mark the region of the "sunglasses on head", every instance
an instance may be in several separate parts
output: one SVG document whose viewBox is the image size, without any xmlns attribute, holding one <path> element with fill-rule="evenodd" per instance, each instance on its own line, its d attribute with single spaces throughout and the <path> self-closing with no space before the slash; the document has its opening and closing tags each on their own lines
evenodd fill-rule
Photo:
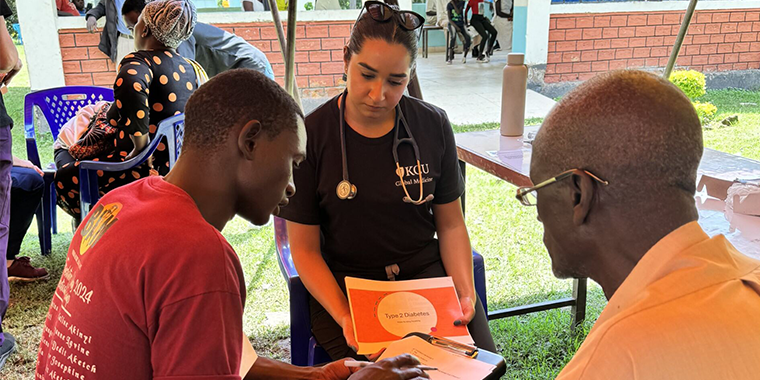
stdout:
<svg viewBox="0 0 760 380">
<path fill-rule="evenodd" d="M 400 27 L 407 31 L 412 31 L 421 27 L 424 23 L 424 18 L 415 12 L 403 10 L 403 11 L 399 10 L 397 6 L 392 6 L 380 1 L 375 1 L 373 0 L 365 2 L 357 20 L 361 19 L 362 15 L 366 11 L 374 21 L 381 22 L 387 22 L 394 18 Z"/>
</svg>

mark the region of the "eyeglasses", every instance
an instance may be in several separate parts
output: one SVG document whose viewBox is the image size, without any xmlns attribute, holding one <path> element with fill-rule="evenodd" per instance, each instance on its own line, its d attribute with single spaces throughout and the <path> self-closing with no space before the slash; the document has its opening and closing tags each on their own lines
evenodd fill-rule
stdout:
<svg viewBox="0 0 760 380">
<path fill-rule="evenodd" d="M 362 16 L 365 10 L 375 22 L 387 22 L 394 18 L 400 27 L 407 31 L 412 31 L 421 27 L 424 23 L 424 18 L 415 12 L 409 11 L 402 11 L 398 9 L 398 6 L 393 5 L 389 5 L 381 1 L 366 1 L 362 10 L 357 19 L 357 23 Z"/>
<path fill-rule="evenodd" d="M 522 187 L 517 189 L 516 197 L 520 203 L 526 206 L 535 206 L 537 203 L 537 190 L 555 183 L 566 178 L 568 178 L 575 174 L 585 173 L 595 180 L 603 185 L 609 185 L 608 181 L 599 178 L 589 171 L 578 169 L 570 169 L 554 177 L 540 183 L 532 187 Z"/>
</svg>

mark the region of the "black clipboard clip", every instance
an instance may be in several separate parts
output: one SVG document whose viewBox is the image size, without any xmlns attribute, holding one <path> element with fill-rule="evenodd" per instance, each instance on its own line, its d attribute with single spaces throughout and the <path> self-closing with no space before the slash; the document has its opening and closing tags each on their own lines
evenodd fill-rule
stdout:
<svg viewBox="0 0 760 380">
<path fill-rule="evenodd" d="M 440 347 L 458 354 L 466 356 L 474 359 L 478 356 L 479 350 L 477 347 L 465 344 L 452 340 L 423 333 L 415 332 L 406 335 L 405 338 L 411 336 L 416 336 L 424 340 L 434 346 Z"/>
</svg>

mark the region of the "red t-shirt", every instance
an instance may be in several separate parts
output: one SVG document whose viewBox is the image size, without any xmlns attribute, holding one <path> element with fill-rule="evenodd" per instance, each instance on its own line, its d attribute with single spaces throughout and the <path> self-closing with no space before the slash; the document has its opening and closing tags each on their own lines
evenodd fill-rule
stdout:
<svg viewBox="0 0 760 380">
<path fill-rule="evenodd" d="M 468 4 L 472 11 L 472 13 L 473 15 L 478 14 L 480 14 L 479 4 L 484 1 L 482 0 L 468 0 Z"/>
<path fill-rule="evenodd" d="M 70 0 L 56 0 L 57 9 L 60 11 L 69 13 L 73 16 L 80 16 L 79 12 L 76 8 L 71 2 Z"/>
<path fill-rule="evenodd" d="M 62 277 L 55 292 L 46 320 L 39 351 L 35 379 L 120 380 L 164 379 L 181 380 L 238 380 L 242 345 L 242 317 L 245 298 L 245 284 L 239 259 L 233 249 L 219 232 L 204 220 L 194 202 L 187 193 L 157 177 L 150 177 L 108 193 L 91 211 L 73 237 Z"/>
</svg>

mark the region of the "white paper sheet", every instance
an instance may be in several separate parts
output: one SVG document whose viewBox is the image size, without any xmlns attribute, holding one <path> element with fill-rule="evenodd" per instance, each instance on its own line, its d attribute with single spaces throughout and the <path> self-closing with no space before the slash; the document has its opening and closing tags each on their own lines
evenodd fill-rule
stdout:
<svg viewBox="0 0 760 380">
<path fill-rule="evenodd" d="M 427 371 L 431 380 L 478 380 L 483 379 L 492 373 L 495 366 L 460 354 L 454 353 L 442 348 L 434 346 L 422 339 L 416 336 L 412 336 L 390 344 L 386 350 L 380 358 L 380 360 L 408 353 L 414 355 L 423 365 L 437 368 L 437 370 Z"/>
</svg>

